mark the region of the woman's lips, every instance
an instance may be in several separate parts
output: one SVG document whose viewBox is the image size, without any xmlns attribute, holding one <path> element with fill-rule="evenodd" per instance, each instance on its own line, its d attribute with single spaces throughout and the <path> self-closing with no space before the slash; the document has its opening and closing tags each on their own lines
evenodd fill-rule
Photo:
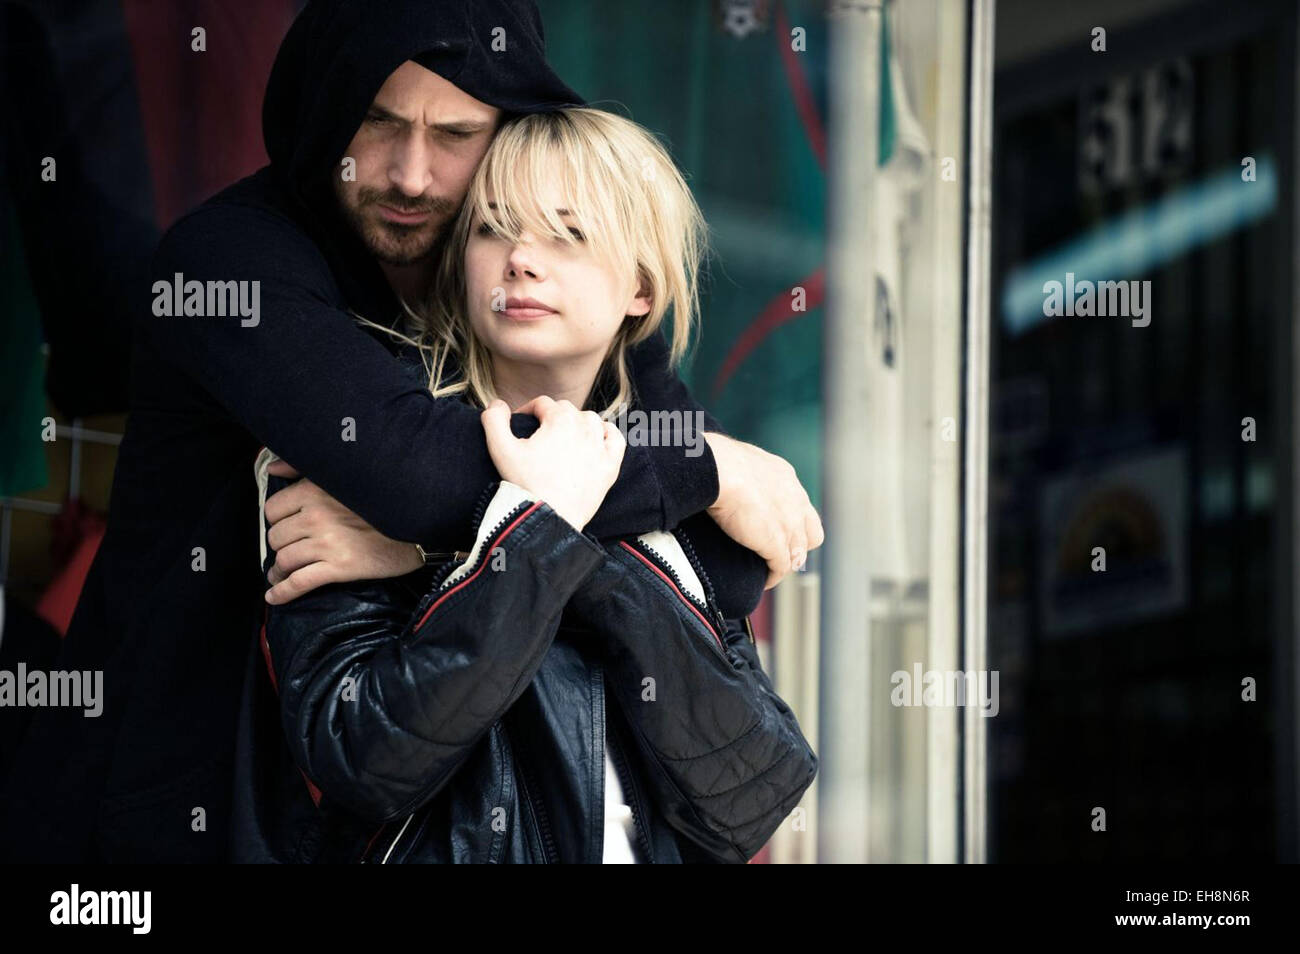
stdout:
<svg viewBox="0 0 1300 954">
<path fill-rule="evenodd" d="M 504 311 L 505 316 L 514 320 L 525 321 L 539 320 L 557 312 L 544 302 L 529 297 L 513 296 L 506 300 Z"/>
<path fill-rule="evenodd" d="M 517 320 L 534 320 L 544 318 L 556 313 L 553 311 L 541 308 L 515 306 L 506 308 L 503 313 L 507 317 Z"/>
<path fill-rule="evenodd" d="M 432 213 L 427 211 L 421 212 L 402 212 L 380 204 L 379 208 L 383 216 L 388 220 L 399 224 L 410 225 L 420 224 L 426 221 Z"/>
</svg>

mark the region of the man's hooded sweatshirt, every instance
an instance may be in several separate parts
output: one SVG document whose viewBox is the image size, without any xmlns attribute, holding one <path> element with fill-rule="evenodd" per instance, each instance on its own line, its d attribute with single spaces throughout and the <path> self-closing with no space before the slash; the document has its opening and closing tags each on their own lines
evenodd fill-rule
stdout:
<svg viewBox="0 0 1300 954">
<path fill-rule="evenodd" d="M 347 147 L 382 83 L 404 61 L 415 60 L 481 101 L 515 114 L 582 102 L 545 65 L 541 19 L 532 3 L 513 0 L 343 2 L 309 3 L 282 42 L 265 94 L 263 124 L 270 164 L 220 193 L 176 223 L 159 244 L 153 282 L 257 282 L 258 322 L 239 316 L 156 315 L 153 290 L 141 295 L 133 344 L 131 410 L 116 469 L 107 534 L 90 572 L 57 669 L 103 671 L 102 715 L 85 718 L 82 707 L 38 710 L 0 793 L 0 858 L 12 861 L 220 861 L 226 859 L 234 744 L 243 665 L 263 615 L 254 459 L 267 446 L 387 536 L 446 551 L 473 540 L 473 513 L 484 488 L 498 477 L 487 452 L 479 411 L 458 398 L 435 399 L 399 362 L 394 344 L 361 328 L 351 313 L 395 326 L 401 310 L 377 263 L 343 222 L 329 188 Z M 688 457 L 681 448 L 628 445 L 618 481 L 586 529 L 600 538 L 670 528 L 713 503 L 719 487 L 711 453 Z M 762 559 L 718 533 L 696 543 L 725 615 L 740 617 L 754 610 L 767 572 Z M 634 386 L 645 408 L 702 410 L 666 365 L 667 344 L 657 333 L 632 353 Z M 512 429 L 525 437 L 539 426 L 532 416 L 514 415 Z M 496 28 L 504 28 L 505 51 L 492 49 Z M 706 430 L 723 430 L 706 414 Z"/>
</svg>

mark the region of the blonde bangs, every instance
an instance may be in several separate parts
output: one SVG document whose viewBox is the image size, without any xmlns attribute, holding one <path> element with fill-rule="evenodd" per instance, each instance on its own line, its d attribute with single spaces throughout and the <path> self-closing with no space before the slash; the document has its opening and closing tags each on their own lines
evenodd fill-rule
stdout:
<svg viewBox="0 0 1300 954">
<path fill-rule="evenodd" d="M 467 202 L 479 220 L 503 237 L 516 242 L 523 232 L 572 244 L 577 243 L 569 228 L 578 227 L 596 257 L 622 273 L 635 267 L 636 256 L 632 246 L 635 211 L 627 200 L 626 176 L 617 169 L 619 161 L 612 144 L 588 117 L 576 116 L 573 110 L 557 113 L 528 115 L 505 124 L 492 143 L 471 186 Z M 553 207 L 543 207 L 539 198 L 554 184 L 573 220 L 566 222 Z"/>
<path fill-rule="evenodd" d="M 482 406 L 494 396 L 488 355 L 471 331 L 465 303 L 464 252 L 472 231 L 482 223 L 507 240 L 516 241 L 525 233 L 570 244 L 580 241 L 569 230 L 577 227 L 589 252 L 616 274 L 638 281 L 652 300 L 649 314 L 628 318 L 612 345 L 605 369 L 616 383 L 616 398 L 598 411 L 608 419 L 634 397 L 626 359 L 627 350 L 657 332 L 670 311 L 674 317 L 668 355 L 675 366 L 686 353 L 698 318 L 698 276 L 707 249 L 707 226 L 687 184 L 666 150 L 650 132 L 629 119 L 587 106 L 513 117 L 500 127 L 475 173 L 439 265 L 432 293 L 422 312 L 424 350 L 432 358 L 430 384 L 436 395 L 467 392 Z M 567 220 L 540 201 L 553 190 L 571 215 Z M 440 377 L 441 366 L 450 355 L 462 371 L 451 381 Z"/>
</svg>

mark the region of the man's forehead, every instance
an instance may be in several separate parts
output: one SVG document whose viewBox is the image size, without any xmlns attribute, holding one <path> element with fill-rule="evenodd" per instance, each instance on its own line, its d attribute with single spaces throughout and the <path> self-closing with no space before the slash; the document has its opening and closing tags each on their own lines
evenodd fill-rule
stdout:
<svg viewBox="0 0 1300 954">
<path fill-rule="evenodd" d="M 428 125 L 465 122 L 493 123 L 499 116 L 500 110 L 476 99 L 436 73 L 412 61 L 406 61 L 389 76 L 372 101 L 372 107 L 380 109 L 409 121 L 418 121 Z"/>
</svg>

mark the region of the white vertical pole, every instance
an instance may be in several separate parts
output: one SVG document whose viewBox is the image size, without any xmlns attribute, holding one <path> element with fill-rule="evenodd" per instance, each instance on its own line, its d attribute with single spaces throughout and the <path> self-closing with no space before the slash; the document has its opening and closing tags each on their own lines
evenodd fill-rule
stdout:
<svg viewBox="0 0 1300 954">
<path fill-rule="evenodd" d="M 871 409 L 864 367 L 875 310 L 875 273 L 870 215 L 878 152 L 881 2 L 833 3 L 830 15 L 828 157 L 828 256 L 824 348 L 824 518 L 828 529 L 824 552 L 822 632 L 818 860 L 827 863 L 857 863 L 869 861 L 869 694 L 877 690 L 870 681 L 870 597 L 872 533 L 864 518 L 863 475 L 869 471 L 866 438 Z"/>
<path fill-rule="evenodd" d="M 959 426 L 963 383 L 962 352 L 966 206 L 961 174 L 954 183 L 942 178 L 942 167 L 932 170 L 932 218 L 929 231 L 933 250 L 918 257 L 925 263 L 929 297 L 922 298 L 912 327 L 919 332 L 929 325 L 930 399 L 930 524 L 929 529 L 928 670 L 956 671 L 961 657 L 960 605 L 961 539 L 961 442 L 946 434 L 946 417 Z M 967 111 L 970 102 L 968 60 L 968 0 L 934 0 L 936 96 L 934 125 L 936 157 L 940 164 L 952 156 L 963 171 L 967 166 Z M 961 777 L 960 772 L 961 710 L 937 708 L 928 711 L 926 746 L 926 809 L 925 860 L 929 863 L 951 864 L 960 860 Z"/>
<path fill-rule="evenodd" d="M 987 670 L 987 570 L 988 536 L 987 495 L 991 249 L 991 185 L 994 24 L 994 0 L 972 0 L 971 9 L 967 282 L 965 411 L 964 418 L 965 516 L 963 560 L 964 670 Z M 986 862 L 987 772 L 986 720 L 977 705 L 964 707 L 964 782 L 965 862 Z"/>
</svg>

